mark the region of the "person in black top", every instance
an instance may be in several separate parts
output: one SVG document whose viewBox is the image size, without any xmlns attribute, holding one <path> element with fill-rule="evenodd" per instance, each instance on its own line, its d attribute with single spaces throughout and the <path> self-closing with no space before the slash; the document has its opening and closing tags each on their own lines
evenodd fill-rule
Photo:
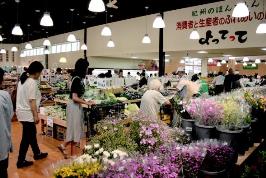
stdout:
<svg viewBox="0 0 266 178">
<path fill-rule="evenodd" d="M 147 85 L 148 82 L 145 76 L 145 73 L 141 73 L 140 76 L 141 78 L 139 82 L 139 86 L 140 88 L 145 85 Z"/>
<path fill-rule="evenodd" d="M 105 75 L 106 78 L 112 78 L 112 74 L 111 70 L 108 70 L 106 74 Z"/>
<path fill-rule="evenodd" d="M 83 81 L 86 75 L 89 64 L 87 60 L 83 59 L 78 59 L 78 61 L 76 62 L 71 85 L 70 98 L 71 99 L 67 105 L 67 127 L 66 138 L 65 143 L 58 146 L 59 150 L 63 153 L 64 157 L 67 158 L 67 155 L 65 151 L 66 147 L 70 144 L 79 144 L 82 134 L 82 130 L 84 115 L 83 109 L 80 104 L 90 105 L 94 105 L 94 101 L 90 101 L 88 102 L 82 99 L 82 97 L 85 92 L 85 87 Z"/>
<path fill-rule="evenodd" d="M 225 76 L 224 85 L 224 90 L 225 92 L 229 92 L 233 89 L 235 89 L 235 87 L 234 87 L 236 84 L 237 78 L 234 73 L 232 68 L 230 68 L 228 72 L 228 75 Z"/>
</svg>

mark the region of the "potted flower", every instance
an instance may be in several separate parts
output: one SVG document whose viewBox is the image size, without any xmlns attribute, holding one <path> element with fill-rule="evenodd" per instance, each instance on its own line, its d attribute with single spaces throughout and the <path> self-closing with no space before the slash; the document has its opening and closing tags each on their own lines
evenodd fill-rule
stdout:
<svg viewBox="0 0 266 178">
<path fill-rule="evenodd" d="M 187 109 L 192 118 L 196 120 L 195 125 L 195 130 L 197 139 L 215 138 L 216 134 L 216 129 L 215 127 L 221 122 L 223 115 L 223 109 L 222 105 L 210 99 L 199 99 L 191 102 Z"/>
<path fill-rule="evenodd" d="M 201 168 L 200 174 L 204 177 L 226 177 L 227 172 L 232 168 L 237 159 L 237 155 L 234 150 L 225 143 L 224 142 L 220 142 L 216 140 L 205 140 L 200 142 L 196 143 L 196 146 L 207 149 L 207 152 L 203 162 Z"/>
<path fill-rule="evenodd" d="M 241 113 L 241 107 L 239 103 L 237 102 L 232 98 L 226 98 L 220 103 L 223 105 L 224 111 L 224 116 L 219 126 L 217 126 L 218 135 L 218 139 L 226 142 L 238 152 L 240 151 L 241 143 L 241 137 L 243 120 L 243 116 Z"/>
</svg>

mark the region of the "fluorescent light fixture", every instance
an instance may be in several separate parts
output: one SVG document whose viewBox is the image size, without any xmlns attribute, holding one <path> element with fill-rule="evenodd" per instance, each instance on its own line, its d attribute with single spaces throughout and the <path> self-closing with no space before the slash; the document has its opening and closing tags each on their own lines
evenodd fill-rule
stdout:
<svg viewBox="0 0 266 178">
<path fill-rule="evenodd" d="M 203 54 L 207 54 L 209 52 L 205 51 L 199 51 L 196 53 Z"/>
<path fill-rule="evenodd" d="M 50 51 L 47 49 L 45 49 L 44 52 L 45 55 L 50 54 Z"/>
<path fill-rule="evenodd" d="M 255 62 L 255 64 L 260 64 L 261 62 L 261 60 L 260 59 L 256 59 Z"/>
<path fill-rule="evenodd" d="M 243 60 L 243 62 L 249 62 L 249 58 L 248 57 L 244 57 Z"/>
<path fill-rule="evenodd" d="M 170 57 L 170 55 L 169 54 L 165 54 L 165 57 Z"/>
<path fill-rule="evenodd" d="M 134 59 L 138 59 L 138 57 L 137 56 L 133 56 L 130 58 Z"/>
<path fill-rule="evenodd" d="M 195 40 L 199 40 L 200 38 L 200 36 L 197 30 L 193 30 L 190 34 L 190 39 Z"/>
<path fill-rule="evenodd" d="M 208 63 L 213 63 L 213 59 L 211 58 L 209 58 L 208 61 Z"/>
<path fill-rule="evenodd" d="M 232 15 L 232 17 L 238 17 L 236 18 L 245 17 L 249 16 L 249 10 L 246 4 L 244 3 L 246 2 L 239 2 L 234 9 Z"/>
<path fill-rule="evenodd" d="M 244 61 L 243 66 L 247 66 L 247 63 L 245 62 Z"/>
<path fill-rule="evenodd" d="M 28 43 L 25 45 L 25 49 L 29 50 L 33 48 L 31 44 L 29 43 Z"/>
<path fill-rule="evenodd" d="M 67 63 L 67 59 L 65 57 L 61 57 L 59 61 L 61 63 Z"/>
<path fill-rule="evenodd" d="M 105 5 L 103 1 L 104 0 L 91 0 L 89 4 L 88 10 L 92 12 L 104 12 L 106 8 L 105 9 Z"/>
<path fill-rule="evenodd" d="M 221 67 L 221 63 L 219 61 L 217 64 L 218 67 Z"/>
<path fill-rule="evenodd" d="M 1 35 L 0 36 L 0 41 L 3 41 L 3 39 Z"/>
<path fill-rule="evenodd" d="M 50 43 L 49 39 L 45 39 L 43 43 L 44 46 L 51 46 L 51 41 Z"/>
<path fill-rule="evenodd" d="M 44 14 L 42 18 L 41 19 L 40 24 L 41 26 L 52 27 L 53 25 L 53 21 L 51 17 L 49 12 L 44 12 Z"/>
<path fill-rule="evenodd" d="M 158 14 L 155 19 L 153 23 L 153 28 L 157 28 L 157 29 L 161 28 L 165 28 L 165 23 L 161 15 L 159 14 Z"/>
<path fill-rule="evenodd" d="M 260 24 L 259 25 L 257 28 L 256 33 L 259 34 L 265 34 L 266 32 L 266 23 L 264 22 Z"/>
<path fill-rule="evenodd" d="M 83 51 L 87 50 L 87 46 L 84 42 L 81 46 L 81 50 L 85 50 Z"/>
<path fill-rule="evenodd" d="M 261 50 L 266 51 L 266 48 L 261 48 Z"/>
<path fill-rule="evenodd" d="M 165 62 L 168 63 L 170 62 L 170 59 L 165 59 Z"/>
<path fill-rule="evenodd" d="M 226 60 L 223 59 L 221 62 L 222 64 L 226 64 L 227 63 Z"/>
<path fill-rule="evenodd" d="M 151 42 L 151 40 L 148 34 L 145 34 L 142 40 L 142 43 L 145 44 L 150 44 Z"/>
<path fill-rule="evenodd" d="M 14 35 L 21 36 L 23 35 L 23 32 L 19 24 L 16 24 L 12 30 L 12 34 Z"/>
<path fill-rule="evenodd" d="M 180 62 L 180 64 L 185 64 L 185 60 L 183 59 L 181 59 Z"/>
<path fill-rule="evenodd" d="M 0 51 L 0 54 L 6 54 L 6 51 L 3 47 Z"/>
<path fill-rule="evenodd" d="M 22 58 L 26 57 L 26 55 L 23 51 L 22 53 L 21 51 L 20 56 Z"/>
<path fill-rule="evenodd" d="M 102 36 L 112 36 L 112 32 L 109 26 L 106 25 L 102 30 L 101 33 Z"/>
<path fill-rule="evenodd" d="M 107 44 L 107 47 L 110 48 L 114 48 L 115 46 L 115 44 L 112 39 L 110 39 Z"/>
<path fill-rule="evenodd" d="M 254 63 L 252 63 L 252 67 L 256 67 L 256 64 Z"/>
<path fill-rule="evenodd" d="M 12 53 L 13 52 L 17 52 L 18 50 L 18 48 L 14 46 L 11 48 Z"/>
<path fill-rule="evenodd" d="M 229 59 L 232 60 L 236 59 L 236 57 L 234 57 L 230 56 Z"/>
<path fill-rule="evenodd" d="M 69 34 L 67 40 L 69 42 L 76 42 L 76 38 L 74 34 Z"/>
<path fill-rule="evenodd" d="M 233 56 L 229 54 L 225 54 L 225 55 L 222 56 L 224 57 L 229 57 Z"/>
</svg>

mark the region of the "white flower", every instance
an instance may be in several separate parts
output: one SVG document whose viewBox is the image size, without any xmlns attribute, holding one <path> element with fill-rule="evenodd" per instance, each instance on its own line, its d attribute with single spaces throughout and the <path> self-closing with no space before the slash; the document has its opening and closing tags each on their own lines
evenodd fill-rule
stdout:
<svg viewBox="0 0 266 178">
<path fill-rule="evenodd" d="M 113 157 L 115 160 L 118 156 L 117 153 L 113 153 Z"/>
<path fill-rule="evenodd" d="M 114 128 L 114 131 L 117 131 L 118 129 L 119 128 Z"/>
<path fill-rule="evenodd" d="M 98 154 L 99 156 L 99 151 L 97 151 L 93 154 L 97 156 Z"/>
<path fill-rule="evenodd" d="M 106 158 L 101 159 L 103 160 L 103 163 L 108 163 L 109 160 Z"/>
<path fill-rule="evenodd" d="M 92 164 L 93 163 L 97 162 L 97 159 L 91 159 Z"/>
<path fill-rule="evenodd" d="M 107 130 L 107 127 L 105 126 L 102 128 L 105 130 Z"/>
<path fill-rule="evenodd" d="M 108 162 L 112 167 L 115 163 L 115 162 L 111 160 L 109 160 Z"/>
<path fill-rule="evenodd" d="M 92 145 L 86 145 L 85 148 L 85 150 L 89 150 L 92 149 Z"/>
<path fill-rule="evenodd" d="M 104 157 L 108 158 L 109 156 L 110 158 L 110 153 L 106 151 L 103 152 Z"/>
<path fill-rule="evenodd" d="M 81 164 L 83 163 L 83 159 L 80 157 L 79 157 L 73 161 L 76 163 Z"/>
<path fill-rule="evenodd" d="M 101 153 L 105 151 L 103 150 L 105 149 L 101 148 L 98 150 L 100 154 Z"/>
<path fill-rule="evenodd" d="M 98 144 L 94 144 L 94 148 L 99 148 L 101 146 Z"/>
</svg>

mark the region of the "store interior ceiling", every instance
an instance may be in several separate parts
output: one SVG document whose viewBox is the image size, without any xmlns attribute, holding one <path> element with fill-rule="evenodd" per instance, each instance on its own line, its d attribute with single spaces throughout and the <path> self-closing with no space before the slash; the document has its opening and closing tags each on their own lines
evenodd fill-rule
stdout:
<svg viewBox="0 0 266 178">
<path fill-rule="evenodd" d="M 266 48 L 261 47 L 259 48 L 238 48 L 232 49 L 234 48 L 228 49 L 219 49 L 195 51 L 166 51 L 165 59 L 176 60 L 181 59 L 187 57 L 187 56 L 191 58 L 198 58 L 202 59 L 215 58 L 220 60 L 223 59 L 227 59 L 230 57 L 236 57 L 236 60 L 242 61 L 243 57 L 250 57 L 251 61 L 253 59 L 259 58 L 262 60 L 266 60 Z M 123 53 L 111 56 L 107 56 L 109 57 L 116 58 L 128 58 L 146 60 L 158 60 L 158 53 L 154 52 L 150 53 L 137 53 L 123 54 Z"/>
<path fill-rule="evenodd" d="M 88 10 L 88 5 L 91 0 L 0 0 L 0 33 L 5 39 L 3 43 L 20 43 L 26 40 L 34 40 L 59 34 L 82 29 L 86 27 L 90 27 L 100 25 L 105 23 L 106 16 L 105 13 L 93 13 Z M 199 5 L 221 1 L 222 0 L 137 0 L 117 0 L 116 6 L 118 6 L 118 9 L 110 8 L 107 9 L 108 13 L 109 21 L 118 21 L 146 15 L 145 6 L 149 7 L 147 14 L 152 14 Z M 49 11 L 54 22 L 54 26 L 46 28 L 40 26 L 39 22 L 45 11 Z M 11 30 L 17 22 L 24 31 L 24 37 L 19 37 L 11 35 Z M 73 14 L 73 21 L 72 18 L 72 13 L 69 9 L 74 9 Z M 18 6 L 18 22 L 17 21 L 17 4 Z M 111 0 L 104 0 L 105 4 Z M 109 15 L 113 15 L 112 19 L 110 19 Z M 15 2 L 19 1 L 19 3 Z"/>
</svg>

